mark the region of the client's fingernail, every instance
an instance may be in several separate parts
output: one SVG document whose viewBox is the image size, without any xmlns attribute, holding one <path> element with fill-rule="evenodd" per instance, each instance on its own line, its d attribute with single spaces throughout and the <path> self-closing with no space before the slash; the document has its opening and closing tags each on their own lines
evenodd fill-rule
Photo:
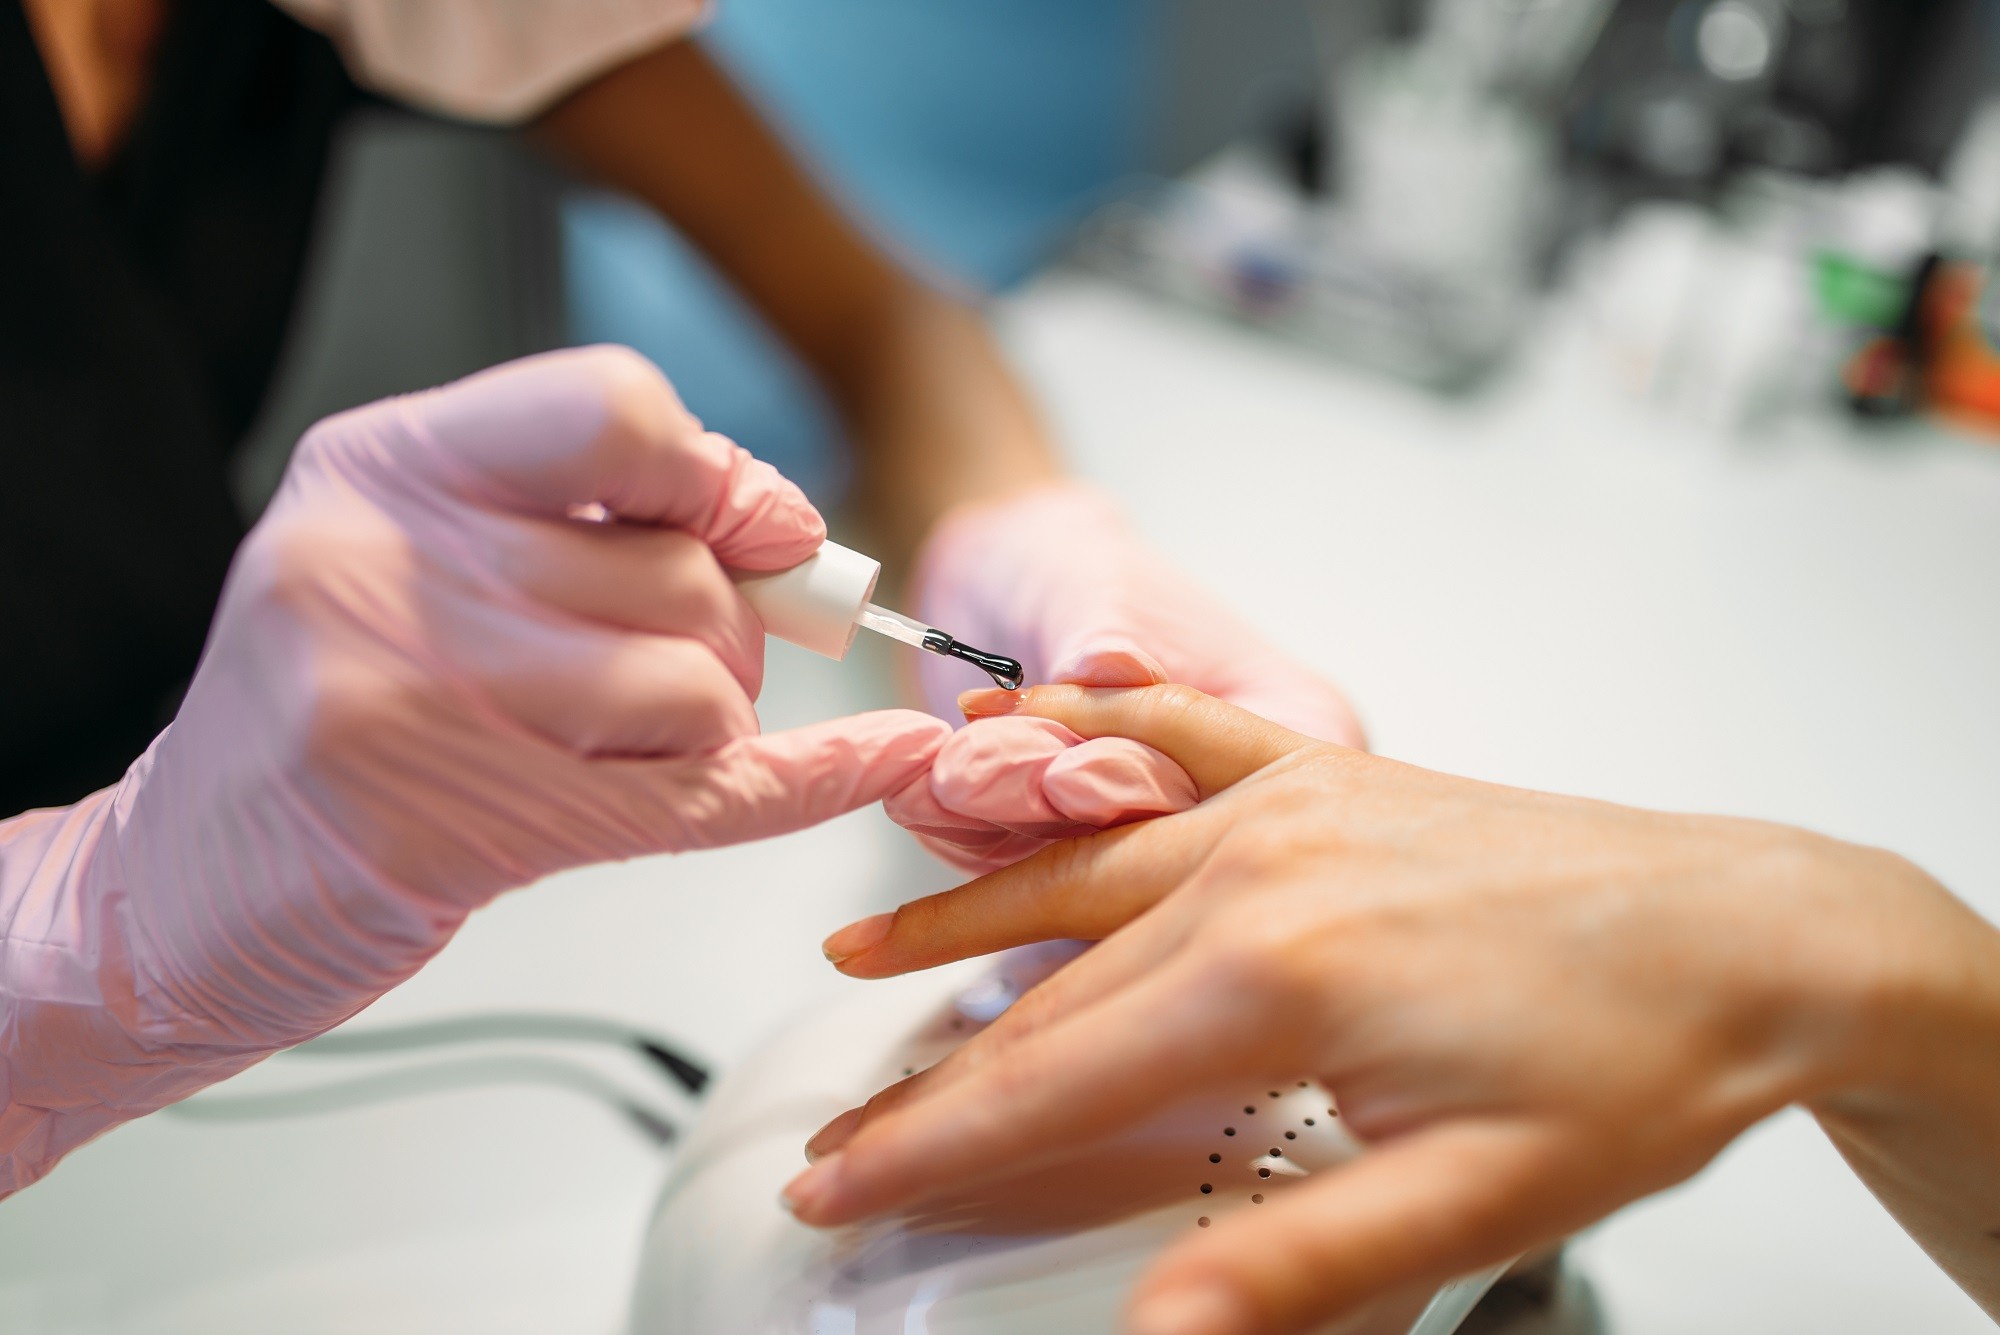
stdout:
<svg viewBox="0 0 2000 1335">
<path fill-rule="evenodd" d="M 1129 1335 L 1242 1335 L 1252 1329 L 1250 1315 L 1241 1302 L 1226 1290 L 1210 1287 L 1186 1287 L 1141 1299 L 1132 1310 L 1126 1328 Z"/>
<path fill-rule="evenodd" d="M 1026 699 L 1026 691 L 985 688 L 963 692 L 958 698 L 958 704 L 962 712 L 968 719 L 999 716 L 1013 713 Z"/>
<path fill-rule="evenodd" d="M 884 913 L 865 918 L 840 929 L 826 939 L 822 945 L 823 953 L 828 960 L 837 966 L 849 959 L 878 945 L 889 935 L 896 916 L 892 913 Z"/>
<path fill-rule="evenodd" d="M 809 1164 L 815 1163 L 843 1147 L 852 1137 L 859 1126 L 863 1115 L 863 1109 L 857 1107 L 847 1110 L 831 1120 L 811 1136 L 805 1144 L 805 1154 Z"/>
<path fill-rule="evenodd" d="M 803 1223 L 814 1223 L 821 1208 L 830 1194 L 834 1183 L 833 1179 L 840 1161 L 836 1154 L 823 1159 L 794 1178 L 781 1192 L 779 1200 L 782 1207 Z"/>
</svg>

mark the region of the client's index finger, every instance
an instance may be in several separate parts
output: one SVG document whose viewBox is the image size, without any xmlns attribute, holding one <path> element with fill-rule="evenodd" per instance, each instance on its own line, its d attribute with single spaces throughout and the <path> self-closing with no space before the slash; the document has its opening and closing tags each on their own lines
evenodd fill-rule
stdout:
<svg viewBox="0 0 2000 1335">
<path fill-rule="evenodd" d="M 984 693 L 970 693 L 962 700 L 969 713 L 1006 712 L 1034 715 L 1058 721 L 1082 737 L 1121 736 L 1143 742 L 1170 757 L 1193 779 L 1203 800 L 1238 782 L 1284 756 L 1312 744 L 1309 739 L 1251 713 L 1182 685 L 1106 688 L 1056 684 L 1036 686 L 1020 692 L 992 693 L 991 704 L 998 705 L 1003 695 L 1012 702 L 1012 710 L 989 709 Z"/>
<path fill-rule="evenodd" d="M 882 978 L 1049 940 L 1102 940 L 1153 906 L 1191 875 L 1213 845 L 1213 838 L 1200 824 L 1167 817 L 1061 842 L 959 887 L 908 902 L 891 914 L 862 920 L 830 936 L 822 948 L 837 968 L 853 977 Z"/>
</svg>

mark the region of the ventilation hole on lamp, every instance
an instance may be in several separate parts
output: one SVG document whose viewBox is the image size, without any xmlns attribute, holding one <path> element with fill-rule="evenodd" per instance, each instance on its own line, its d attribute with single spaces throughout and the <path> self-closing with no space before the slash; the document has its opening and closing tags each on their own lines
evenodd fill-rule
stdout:
<svg viewBox="0 0 2000 1335">
<path fill-rule="evenodd" d="M 1206 1228 L 1210 1226 L 1210 1219 L 1204 1216 L 1198 1218 L 1197 1222 L 1199 1227 Z"/>
<path fill-rule="evenodd" d="M 1304 1125 L 1309 1126 L 1313 1126 L 1316 1124 L 1314 1119 L 1310 1117 L 1304 1118 Z"/>
<path fill-rule="evenodd" d="M 1303 1089 L 1308 1087 L 1308 1082 L 1304 1080 L 1297 1081 L 1297 1087 Z"/>
<path fill-rule="evenodd" d="M 1264 1202 L 1264 1196 L 1260 1193 L 1252 1195 L 1251 1200 L 1253 1204 L 1260 1204 Z"/>
<path fill-rule="evenodd" d="M 1212 1153 L 1209 1157 L 1209 1161 L 1213 1164 L 1219 1164 L 1221 1161 L 1221 1157 L 1219 1153 Z"/>
<path fill-rule="evenodd" d="M 1254 1105 L 1246 1105 L 1243 1110 L 1246 1115 L 1254 1115 L 1256 1111 Z"/>
<path fill-rule="evenodd" d="M 910 1067 L 904 1067 L 901 1074 L 906 1078 L 914 1076 L 914 1068 Z"/>
<path fill-rule="evenodd" d="M 1260 1178 L 1269 1178 L 1271 1175 L 1271 1169 L 1267 1168 L 1261 1168 L 1258 1170 Z"/>
<path fill-rule="evenodd" d="M 1226 1136 L 1232 1137 L 1236 1135 L 1236 1129 L 1232 1127 L 1225 1127 L 1223 1134 Z"/>
<path fill-rule="evenodd" d="M 1281 1097 L 1279 1092 L 1274 1090 L 1268 1092 L 1268 1097 L 1275 1101 Z"/>
<path fill-rule="evenodd" d="M 1284 1134 L 1286 1139 L 1291 1140 L 1297 1140 L 1297 1132 L 1288 1130 Z"/>
<path fill-rule="evenodd" d="M 1200 1186 L 1201 1194 L 1211 1194 L 1213 1190 L 1212 1184 L 1205 1183 Z"/>
<path fill-rule="evenodd" d="M 1328 1116 L 1337 1118 L 1339 1114 L 1335 1108 L 1329 1107 L 1327 1111 Z"/>
</svg>

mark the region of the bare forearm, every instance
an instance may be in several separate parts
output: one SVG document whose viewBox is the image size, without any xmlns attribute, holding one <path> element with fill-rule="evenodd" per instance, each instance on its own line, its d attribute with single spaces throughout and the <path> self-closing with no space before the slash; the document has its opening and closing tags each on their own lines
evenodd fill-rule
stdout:
<svg viewBox="0 0 2000 1335">
<path fill-rule="evenodd" d="M 1989 1315 L 2000 1321 L 2000 1131 L 2000 1097 L 1986 1105 L 1984 1126 L 1933 1111 L 1875 1117 L 1819 1114 L 1820 1123 L 1847 1161 L 1903 1227 Z"/>
<path fill-rule="evenodd" d="M 717 265 L 816 374 L 839 409 L 859 451 L 860 508 L 891 568 L 911 552 L 939 514 L 959 503 L 1005 494 L 1057 475 L 1058 465 L 1026 397 L 1010 375 L 975 311 L 913 277 L 840 213 L 723 72 L 692 42 L 655 52 L 602 77 L 552 110 L 536 128 L 539 137 L 586 172 L 641 197 L 665 214 Z"/>
<path fill-rule="evenodd" d="M 1815 1117 L 1851 1166 L 1911 1235 L 1988 1313 L 2000 1321 L 2000 933 L 1955 902 L 1948 902 L 1919 943 L 1914 936 L 1887 933 L 1872 943 L 1889 967 L 1872 975 L 1856 1038 L 1860 1078 L 1847 1088 L 1813 1102 Z"/>
<path fill-rule="evenodd" d="M 860 445 L 857 473 L 859 508 L 881 555 L 897 570 L 904 567 L 938 517 L 956 505 L 1007 495 L 1060 475 L 1061 467 L 1028 400 L 1008 372 L 978 316 L 963 306 L 926 292 L 899 306 L 870 339 L 873 356 L 854 370 L 844 391 L 848 420 Z"/>
</svg>

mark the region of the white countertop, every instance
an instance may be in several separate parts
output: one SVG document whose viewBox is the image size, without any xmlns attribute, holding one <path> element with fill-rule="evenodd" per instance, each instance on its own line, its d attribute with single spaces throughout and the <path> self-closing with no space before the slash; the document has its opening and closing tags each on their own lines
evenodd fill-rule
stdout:
<svg viewBox="0 0 2000 1335">
<path fill-rule="evenodd" d="M 1576 336 L 1552 326 L 1509 381 L 1476 400 L 1446 404 L 1246 332 L 1217 326 L 1082 278 L 1054 277 L 1005 304 L 1001 327 L 1087 474 L 1119 493 L 1158 543 L 1351 691 L 1383 752 L 1459 772 L 1648 804 L 1771 816 L 1898 848 L 2000 918 L 2000 849 L 1988 809 L 2000 796 L 2000 610 L 2000 450 L 1920 432 L 1868 444 L 1835 423 L 1744 442 L 1673 424 L 1603 388 Z M 0 1330 L 176 1332 L 612 1332 L 619 1322 L 640 1230 L 665 1160 L 605 1107 L 565 1090 L 494 1086 L 299 1121 L 213 1126 L 158 1117 L 112 1134 L 0 1209 Z M 761 846 L 579 872 L 506 899 L 477 918 L 431 967 L 356 1023 L 505 1008 L 599 1013 L 650 1026 L 726 1063 L 799 1008 L 845 986 L 818 959 L 817 939 L 854 914 L 944 881 L 873 811 Z M 1580 1245 L 1622 1335 L 1990 1331 L 1979 1311 L 1930 1267 L 1801 1117 L 1760 1128 L 1691 1185 L 1624 1212 Z M 884 702 L 885 658 L 834 666 L 778 646 L 764 708 L 770 727 Z M 670 1112 L 681 1106 L 647 1071 L 616 1056 L 562 1052 Z M 245 1090 L 322 1077 L 332 1068 L 292 1057 L 243 1077 Z"/>
</svg>

